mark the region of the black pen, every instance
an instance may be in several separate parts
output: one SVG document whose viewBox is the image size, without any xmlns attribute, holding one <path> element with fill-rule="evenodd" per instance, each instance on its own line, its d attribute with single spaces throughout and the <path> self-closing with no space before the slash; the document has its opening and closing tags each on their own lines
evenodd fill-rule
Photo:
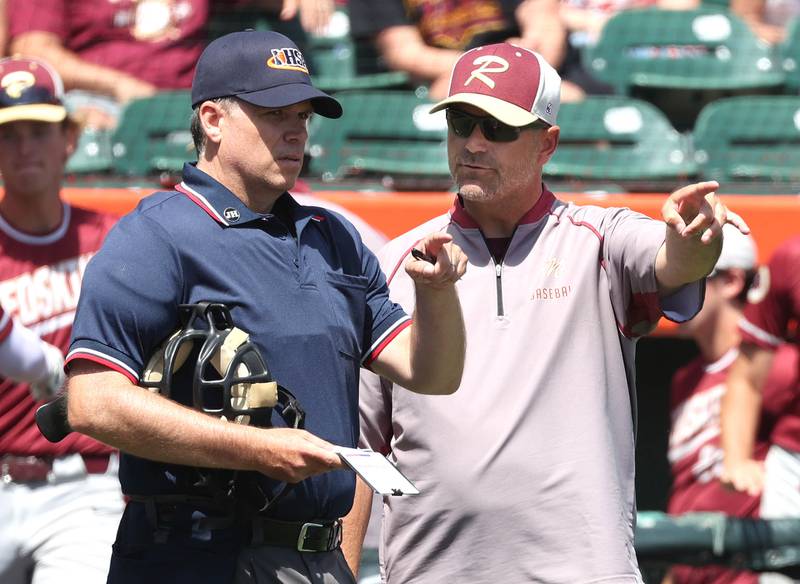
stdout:
<svg viewBox="0 0 800 584">
<path fill-rule="evenodd" d="M 437 259 L 431 256 L 427 255 L 420 250 L 416 248 L 412 248 L 411 251 L 412 256 L 418 260 L 422 260 L 435 265 Z"/>
</svg>

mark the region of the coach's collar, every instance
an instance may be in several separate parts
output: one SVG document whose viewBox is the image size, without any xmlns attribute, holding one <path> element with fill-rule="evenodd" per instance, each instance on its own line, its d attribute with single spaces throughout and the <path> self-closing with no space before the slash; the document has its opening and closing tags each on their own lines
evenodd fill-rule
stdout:
<svg viewBox="0 0 800 584">
<path fill-rule="evenodd" d="M 543 183 L 541 194 L 537 201 L 519 220 L 518 225 L 536 223 L 549 212 L 555 198 L 552 192 L 551 193 Z M 464 206 L 461 196 L 457 195 L 450 210 L 450 214 L 452 218 L 453 222 L 464 228 L 480 229 L 479 225 L 469 213 Z"/>
</svg>

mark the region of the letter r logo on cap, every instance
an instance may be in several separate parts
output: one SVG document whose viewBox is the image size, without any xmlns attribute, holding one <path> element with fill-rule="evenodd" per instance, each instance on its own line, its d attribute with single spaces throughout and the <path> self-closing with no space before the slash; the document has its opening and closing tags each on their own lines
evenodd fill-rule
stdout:
<svg viewBox="0 0 800 584">
<path fill-rule="evenodd" d="M 495 81 L 486 75 L 488 73 L 496 74 L 505 72 L 509 69 L 509 65 L 508 61 L 500 57 L 493 55 L 481 55 L 473 61 L 473 65 L 480 65 L 473 71 L 463 85 L 468 86 L 472 80 L 476 79 L 486 84 L 489 88 L 494 89 L 496 85 Z"/>
</svg>

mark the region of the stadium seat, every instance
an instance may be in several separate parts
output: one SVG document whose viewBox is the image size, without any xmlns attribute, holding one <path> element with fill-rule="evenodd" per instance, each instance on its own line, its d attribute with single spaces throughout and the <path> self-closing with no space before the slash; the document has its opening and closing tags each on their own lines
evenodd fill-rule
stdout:
<svg viewBox="0 0 800 584">
<path fill-rule="evenodd" d="M 394 87 L 404 87 L 410 82 L 407 73 L 397 71 L 366 74 L 356 74 L 356 68 L 354 43 L 348 35 L 338 37 L 310 37 L 308 46 L 312 78 L 315 85 L 324 91 L 333 92 L 353 90 L 380 89 Z"/>
<path fill-rule="evenodd" d="M 329 36 L 317 36 L 305 33 L 296 19 L 286 22 L 265 14 L 262 7 L 217 7 L 209 23 L 210 38 L 214 39 L 229 33 L 251 28 L 258 30 L 272 30 L 282 33 L 294 40 L 305 53 L 314 84 L 322 90 L 330 92 L 353 90 L 374 89 L 406 86 L 409 81 L 408 75 L 401 72 L 386 72 L 370 74 L 356 74 L 355 50 L 352 38 L 349 35 L 349 24 L 345 9 L 339 8 L 335 13 L 331 22 L 331 29 L 336 30 Z"/>
<path fill-rule="evenodd" d="M 782 44 L 778 47 L 781 65 L 786 77 L 786 87 L 789 92 L 796 94 L 800 91 L 800 18 L 794 18 L 788 24 L 786 28 L 786 38 Z"/>
<path fill-rule="evenodd" d="M 685 138 L 674 129 L 664 114 L 653 105 L 634 98 L 594 96 L 580 102 L 562 104 L 557 117 L 561 131 L 559 146 L 544 170 L 546 176 L 560 178 L 598 179 L 620 181 L 640 181 L 666 179 L 689 176 L 697 172 Z"/>
<path fill-rule="evenodd" d="M 194 150 L 189 129 L 191 110 L 191 100 L 189 91 L 172 91 L 159 93 L 151 97 L 132 101 L 124 109 L 118 126 L 112 138 L 112 168 L 117 174 L 129 176 L 145 176 L 166 172 L 180 172 L 184 162 L 195 159 Z"/>
<path fill-rule="evenodd" d="M 702 175 L 710 179 L 725 181 L 800 181 L 800 96 L 742 96 L 720 100 L 709 105 L 700 112 L 694 132 L 695 159 L 699 165 Z"/>
<path fill-rule="evenodd" d="M 328 181 L 352 175 L 403 178 L 449 178 L 446 150 L 446 124 L 443 113 L 428 115 L 432 103 L 410 91 L 365 91 L 361 92 L 344 92 L 337 95 L 344 109 L 343 118 L 332 120 L 316 116 L 311 126 L 308 148 L 310 158 L 309 173 Z"/>
<path fill-rule="evenodd" d="M 772 88 L 780 87 L 784 82 L 784 75 L 768 46 L 760 42 L 742 20 L 723 9 L 706 7 L 694 10 L 672 11 L 655 9 L 627 10 L 619 12 L 607 22 L 597 44 L 587 48 L 583 55 L 585 66 L 598 78 L 614 86 L 619 93 L 630 94 L 634 87 L 722 90 Z"/>
<path fill-rule="evenodd" d="M 66 166 L 66 173 L 75 175 L 82 174 L 96 174 L 108 172 L 112 167 L 111 142 L 111 131 L 86 128 L 81 131 L 75 151 L 69 159 Z"/>
</svg>

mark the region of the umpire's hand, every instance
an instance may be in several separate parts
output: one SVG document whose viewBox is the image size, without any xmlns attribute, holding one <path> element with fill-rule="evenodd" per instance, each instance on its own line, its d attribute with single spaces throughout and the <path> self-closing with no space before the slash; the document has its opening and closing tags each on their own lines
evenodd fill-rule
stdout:
<svg viewBox="0 0 800 584">
<path fill-rule="evenodd" d="M 259 457 L 257 470 L 269 477 L 280 481 L 295 483 L 312 476 L 333 470 L 345 468 L 344 463 L 334 449 L 333 445 L 304 430 L 283 428 L 260 429 Z"/>
<path fill-rule="evenodd" d="M 441 289 L 451 286 L 462 277 L 466 270 L 468 259 L 466 255 L 459 246 L 452 242 L 452 235 L 442 232 L 437 232 L 427 236 L 415 245 L 416 254 L 412 256 L 405 265 L 406 271 L 415 283 L 437 289 Z"/>
</svg>

